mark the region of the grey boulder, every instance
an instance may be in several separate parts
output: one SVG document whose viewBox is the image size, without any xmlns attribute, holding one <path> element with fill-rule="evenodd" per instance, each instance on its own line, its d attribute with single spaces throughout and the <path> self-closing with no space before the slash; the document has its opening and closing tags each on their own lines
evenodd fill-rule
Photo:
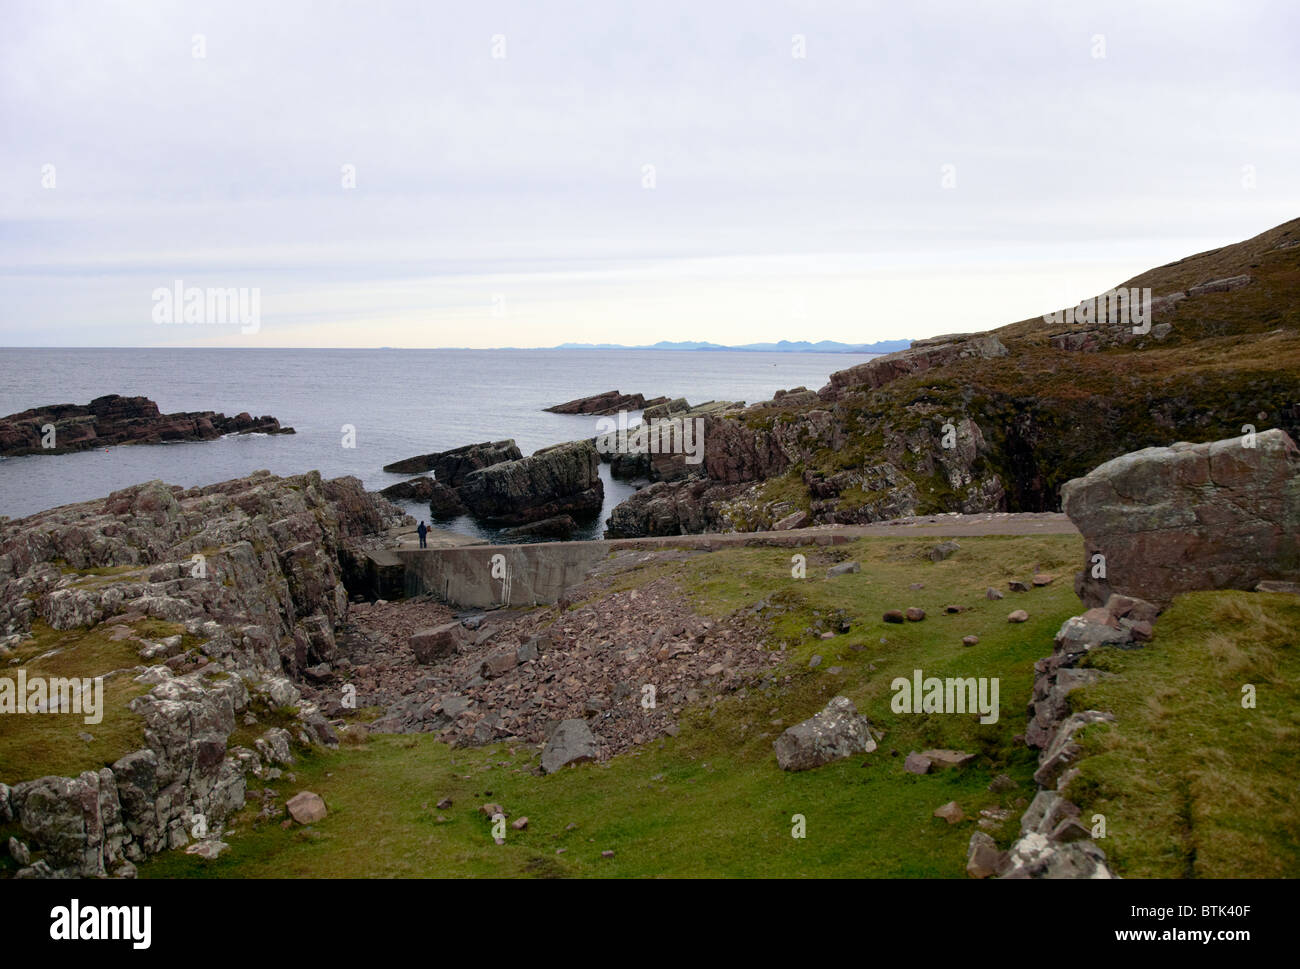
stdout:
<svg viewBox="0 0 1300 969">
<path fill-rule="evenodd" d="M 547 773 L 554 773 L 569 764 L 594 760 L 597 755 L 595 739 L 587 724 L 583 720 L 571 719 L 562 722 L 551 735 L 544 748 L 541 760 L 542 769 Z"/>
<path fill-rule="evenodd" d="M 784 770 L 797 771 L 812 769 L 855 754 L 874 751 L 876 744 L 870 733 L 870 723 L 867 717 L 858 714 L 852 702 L 842 695 L 831 699 L 822 711 L 808 719 L 787 729 L 773 744 L 779 767 Z"/>
</svg>

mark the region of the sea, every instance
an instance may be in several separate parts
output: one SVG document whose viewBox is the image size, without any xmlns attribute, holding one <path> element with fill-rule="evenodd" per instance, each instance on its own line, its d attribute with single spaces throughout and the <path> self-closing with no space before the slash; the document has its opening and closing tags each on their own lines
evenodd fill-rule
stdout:
<svg viewBox="0 0 1300 969">
<path fill-rule="evenodd" d="M 513 438 L 525 455 L 549 445 L 597 435 L 597 418 L 547 413 L 545 407 L 608 390 L 685 399 L 694 404 L 711 400 L 762 401 L 781 389 L 822 387 L 830 373 L 870 359 L 875 355 L 726 351 L 593 350 L 0 348 L 0 416 L 54 403 L 84 404 L 101 395 L 147 396 L 165 413 L 203 410 L 273 416 L 297 432 L 292 435 L 232 435 L 214 441 L 113 447 L 71 454 L 0 458 L 0 514 L 16 519 L 59 505 L 102 497 L 117 489 L 156 479 L 186 487 L 217 483 L 265 469 L 282 476 L 317 470 L 325 477 L 356 475 L 369 490 L 378 490 L 408 477 L 383 472 L 385 463 L 478 442 Z M 606 503 L 598 519 L 586 523 L 577 538 L 598 538 L 613 507 L 636 490 L 635 484 L 609 478 L 609 466 L 602 464 Z M 437 527 L 492 541 L 498 533 L 465 516 Z M 399 502 L 414 517 L 428 521 L 427 504 Z"/>
</svg>

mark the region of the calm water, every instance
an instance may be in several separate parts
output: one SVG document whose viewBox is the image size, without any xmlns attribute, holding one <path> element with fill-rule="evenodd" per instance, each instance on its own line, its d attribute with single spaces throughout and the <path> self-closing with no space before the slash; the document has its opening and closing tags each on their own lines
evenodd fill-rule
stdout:
<svg viewBox="0 0 1300 969">
<path fill-rule="evenodd" d="M 543 446 L 596 435 L 596 418 L 545 413 L 545 406 L 612 389 L 652 396 L 686 397 L 692 404 L 712 399 L 759 401 L 799 384 L 817 390 L 832 372 L 871 358 L 859 355 L 646 351 L 452 350 L 17 349 L 0 349 L 0 416 L 51 403 L 85 403 L 102 394 L 142 395 L 155 400 L 163 412 L 207 410 L 275 416 L 297 435 L 232 437 L 210 442 L 124 447 L 66 455 L 0 459 L 0 514 L 19 517 L 62 504 L 104 496 L 114 490 L 155 478 L 186 487 L 223 481 L 261 469 L 287 475 L 318 469 L 323 476 L 356 475 L 372 491 L 404 479 L 381 471 L 383 465 L 410 456 L 481 441 L 514 438 L 525 455 Z M 606 507 L 585 536 L 597 535 L 611 509 L 635 489 L 610 478 L 604 464 Z M 489 537 L 466 518 L 442 527 Z M 355 426 L 355 449 L 342 447 L 344 424 Z M 428 519 L 427 504 L 405 503 L 413 516 Z"/>
</svg>

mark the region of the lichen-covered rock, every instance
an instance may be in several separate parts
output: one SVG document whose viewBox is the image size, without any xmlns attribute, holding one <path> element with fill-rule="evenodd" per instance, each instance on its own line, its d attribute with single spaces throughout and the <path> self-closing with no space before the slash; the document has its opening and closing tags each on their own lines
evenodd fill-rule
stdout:
<svg viewBox="0 0 1300 969">
<path fill-rule="evenodd" d="M 869 718 L 858 714 L 852 702 L 842 695 L 831 699 L 823 710 L 808 719 L 787 729 L 773 744 L 779 767 L 784 770 L 797 771 L 811 769 L 855 754 L 874 751 L 877 745 L 871 735 Z"/>
<path fill-rule="evenodd" d="M 1079 822 L 1080 809 L 1054 790 L 1040 790 L 1021 818 L 1021 836 L 1004 856 L 997 858 L 997 874 L 1004 878 L 1113 878 L 1101 848 L 1088 837 L 1089 831 Z M 985 851 L 985 864 L 992 860 L 991 854 Z M 975 846 L 972 838 L 972 859 Z"/>
<path fill-rule="evenodd" d="M 29 833 L 32 850 L 45 856 L 20 871 L 21 877 L 89 877 L 132 872 L 131 861 L 205 837 L 245 803 L 247 773 L 260 774 L 266 765 L 292 763 L 289 730 L 274 727 L 258 743 L 259 752 L 226 749 L 237 718 L 255 693 L 271 708 L 296 714 L 298 738 L 305 743 L 337 743 L 329 723 L 288 678 L 305 665 L 332 659 L 339 649 L 333 631 L 346 615 L 348 596 L 341 580 L 345 555 L 405 520 L 401 512 L 350 477 L 323 482 L 315 472 L 287 479 L 260 472 L 244 478 L 189 490 L 154 481 L 115 492 L 104 499 L 56 508 L 16 521 L 0 518 L 0 630 L 21 640 L 37 617 L 69 631 L 103 621 L 110 640 L 137 639 L 142 657 L 170 664 L 147 667 L 133 679 L 153 688 L 128 706 L 142 720 L 145 748 L 123 755 L 112 766 L 71 778 L 45 777 L 0 789 L 0 822 L 16 819 Z M 133 625 L 146 616 L 180 623 L 184 632 L 149 640 L 135 634 Z"/>
<path fill-rule="evenodd" d="M 972 833 L 968 848 L 966 871 L 970 877 L 981 879 L 993 876 L 1007 863 L 1005 853 L 999 851 L 993 837 L 982 831 L 977 831 Z"/>
<path fill-rule="evenodd" d="M 1140 597 L 1162 606 L 1179 593 L 1200 589 L 1253 589 L 1259 581 L 1300 579 L 1300 451 L 1285 431 L 1275 429 L 1200 445 L 1184 443 L 1133 452 L 1107 462 L 1062 486 L 1062 507 L 1084 536 L 1086 551 L 1085 566 L 1076 579 L 1076 591 L 1088 606 L 1103 606 L 1113 593 Z M 1104 578 L 1097 568 L 1097 555 L 1104 556 Z"/>
<path fill-rule="evenodd" d="M 45 852 L 47 865 L 56 870 L 63 869 L 78 877 L 94 877 L 106 874 L 106 868 L 122 862 L 122 846 L 125 834 L 114 776 L 111 770 L 85 771 L 76 778 L 46 777 L 16 785 L 11 795 L 15 814 L 22 827 Z"/>
<path fill-rule="evenodd" d="M 1039 767 L 1034 775 L 1035 782 L 1044 787 L 1053 787 L 1062 773 L 1079 758 L 1080 748 L 1074 737 L 1081 728 L 1100 722 L 1112 722 L 1116 719 L 1113 714 L 1104 711 L 1086 710 L 1071 714 L 1061 723 L 1047 748 L 1043 752 Z"/>
<path fill-rule="evenodd" d="M 911 348 L 882 356 L 831 374 L 829 383 L 818 392 L 819 398 L 829 401 L 839 399 L 845 392 L 860 388 L 875 390 L 899 378 L 949 364 L 962 359 L 989 359 L 1006 356 L 1009 352 L 997 337 L 990 333 L 984 333 L 941 338 L 914 342 Z"/>
<path fill-rule="evenodd" d="M 294 763 L 294 759 L 291 749 L 292 738 L 286 729 L 276 727 L 268 730 L 261 737 L 256 740 L 254 745 L 263 760 L 269 764 L 290 765 Z"/>
<path fill-rule="evenodd" d="M 1115 877 L 1107 865 L 1104 852 L 1091 840 L 1064 842 L 1053 841 L 1047 835 L 1032 833 L 1023 836 L 1011 846 L 1000 878 L 1088 879 L 1109 879 Z"/>
</svg>

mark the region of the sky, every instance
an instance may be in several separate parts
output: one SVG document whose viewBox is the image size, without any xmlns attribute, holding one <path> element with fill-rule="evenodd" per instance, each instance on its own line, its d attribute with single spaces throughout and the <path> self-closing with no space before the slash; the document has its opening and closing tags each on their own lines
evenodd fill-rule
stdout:
<svg viewBox="0 0 1300 969">
<path fill-rule="evenodd" d="M 188 3 L 0 0 L 0 346 L 478 347 L 705 340 L 724 344 L 803 339 L 861 343 L 985 329 L 1075 304 L 1153 266 L 1249 237 L 1300 214 L 1300 4 L 1282 2 L 765 2 L 758 0 L 622 2 L 251 2 Z M 203 299 L 235 289 L 252 315 L 233 321 Z M 166 305 L 177 286 L 200 297 L 193 316 Z"/>
</svg>

